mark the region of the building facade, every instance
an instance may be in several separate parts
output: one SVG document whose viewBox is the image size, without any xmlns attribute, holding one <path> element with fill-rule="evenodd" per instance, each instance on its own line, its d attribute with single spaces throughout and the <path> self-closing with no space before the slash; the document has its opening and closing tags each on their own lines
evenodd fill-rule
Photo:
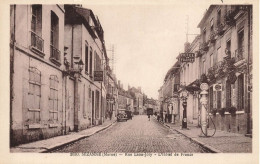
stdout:
<svg viewBox="0 0 260 164">
<path fill-rule="evenodd" d="M 141 91 L 141 87 L 135 88 L 136 87 L 132 87 L 128 89 L 128 91 L 132 96 L 133 97 L 134 97 L 133 107 L 134 109 L 134 114 L 144 114 L 144 107 L 143 103 L 144 97 L 142 92 Z"/>
<path fill-rule="evenodd" d="M 181 85 L 190 93 L 187 99 L 187 121 L 190 123 L 194 123 L 199 125 L 200 111 L 199 94 L 200 91 L 199 86 L 203 81 L 209 84 L 208 96 L 208 103 L 207 110 L 212 118 L 213 122 L 209 121 L 209 126 L 213 128 L 214 127 L 213 123 L 214 123 L 217 129 L 235 133 L 250 134 L 252 130 L 252 95 L 251 91 L 252 85 L 252 6 L 240 5 L 211 5 L 203 17 L 198 26 L 200 29 L 200 34 L 191 44 L 187 43 L 185 45 L 185 52 L 190 53 L 195 53 L 196 57 L 194 63 L 182 63 L 181 68 Z"/>
<path fill-rule="evenodd" d="M 178 94 L 180 83 L 180 62 L 176 62 L 168 71 L 164 79 L 164 83 L 159 91 L 159 94 L 161 106 L 161 117 L 163 117 L 165 122 L 175 122 L 175 121 L 180 119 L 180 115 L 181 113 L 180 108 L 179 93 Z"/>
<path fill-rule="evenodd" d="M 180 82 L 180 86 L 177 92 L 179 105 L 180 122 L 183 120 L 183 101 L 180 97 L 182 91 L 186 89 L 189 93 L 187 99 L 187 122 L 200 126 L 200 111 L 201 107 L 200 100 L 200 83 L 206 83 L 209 85 L 208 94 L 208 101 L 207 110 L 213 121 L 208 120 L 209 127 L 214 128 L 213 122 L 217 129 L 235 133 L 252 134 L 252 32 L 252 5 L 211 5 L 203 17 L 198 25 L 200 29 L 200 34 L 194 39 L 192 43 L 185 43 L 184 48 L 184 53 L 195 53 L 194 61 L 190 62 L 181 62 L 179 70 Z M 166 75 L 163 86 L 159 90 L 159 97 L 161 113 L 170 113 L 167 111 L 171 103 L 168 99 L 172 96 L 172 83 L 174 74 L 170 74 L 170 69 Z M 176 58 L 179 59 L 181 55 Z"/>
<path fill-rule="evenodd" d="M 200 72 L 207 76 L 208 82 L 210 87 L 209 90 L 209 98 L 208 111 L 211 113 L 217 129 L 245 134 L 250 134 L 252 129 L 252 95 L 251 91 L 252 81 L 252 5 L 229 5 L 223 6 L 211 5 L 204 16 L 198 26 L 201 31 L 200 60 L 202 66 Z M 209 126 L 212 126 L 211 121 Z"/>
<path fill-rule="evenodd" d="M 187 89 L 189 92 L 189 94 L 186 101 L 187 101 L 187 122 L 193 124 L 198 125 L 199 121 L 200 110 L 199 91 L 198 81 L 200 78 L 200 69 L 197 69 L 201 67 L 200 63 L 200 59 L 199 56 L 196 56 L 193 62 L 185 62 L 181 63 L 180 76 L 180 84 L 182 88 L 177 92 L 181 93 L 183 89 Z M 184 45 L 184 52 L 187 53 L 193 53 L 197 54 L 198 50 L 199 50 L 200 36 L 198 36 L 192 41 L 194 42 L 190 43 L 186 42 Z M 184 101 L 180 101 L 180 120 L 184 119 L 183 118 L 183 107 L 182 102 Z M 176 57 L 179 58 L 180 56 Z"/>
<path fill-rule="evenodd" d="M 65 132 L 64 117 L 63 113 L 65 103 L 64 98 L 64 80 L 63 76 L 64 64 L 64 16 L 65 10 L 63 5 L 11 5 L 10 8 L 11 27 L 10 58 L 10 76 L 11 80 L 10 83 L 11 93 L 10 102 L 11 106 L 10 113 L 10 136 L 11 146 L 41 139 L 49 138 L 57 135 L 61 135 Z"/>
<path fill-rule="evenodd" d="M 108 63 L 104 39 L 104 33 L 101 25 L 98 19 L 91 10 L 84 8 L 78 5 L 10 5 L 10 72 L 10 120 L 10 136 L 11 146 L 66 134 L 71 131 L 77 131 L 101 124 L 106 120 L 107 98 L 107 93 L 112 94 L 115 101 L 112 108 L 115 117 L 117 93 L 116 85 L 114 78 L 108 79 L 106 63 Z"/>
</svg>

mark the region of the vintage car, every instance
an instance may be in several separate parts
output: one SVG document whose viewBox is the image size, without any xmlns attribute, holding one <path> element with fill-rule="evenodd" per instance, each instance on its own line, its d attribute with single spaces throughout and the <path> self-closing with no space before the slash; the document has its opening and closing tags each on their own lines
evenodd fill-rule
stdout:
<svg viewBox="0 0 260 164">
<path fill-rule="evenodd" d="M 125 111 L 127 115 L 127 119 L 131 119 L 132 120 L 133 115 L 132 111 L 127 110 Z"/>
<path fill-rule="evenodd" d="M 128 120 L 126 112 L 127 111 L 123 109 L 123 111 L 121 108 L 119 111 L 118 109 L 117 119 L 118 123 L 120 121 L 127 121 Z"/>
</svg>

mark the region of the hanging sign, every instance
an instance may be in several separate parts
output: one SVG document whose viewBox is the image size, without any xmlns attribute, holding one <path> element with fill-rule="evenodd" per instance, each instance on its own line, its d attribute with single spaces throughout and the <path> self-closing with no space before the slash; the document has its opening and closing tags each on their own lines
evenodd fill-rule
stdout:
<svg viewBox="0 0 260 164">
<path fill-rule="evenodd" d="M 180 62 L 194 62 L 195 60 L 195 53 L 181 53 L 179 59 Z"/>
<path fill-rule="evenodd" d="M 94 81 L 103 81 L 103 71 L 94 71 Z"/>
</svg>

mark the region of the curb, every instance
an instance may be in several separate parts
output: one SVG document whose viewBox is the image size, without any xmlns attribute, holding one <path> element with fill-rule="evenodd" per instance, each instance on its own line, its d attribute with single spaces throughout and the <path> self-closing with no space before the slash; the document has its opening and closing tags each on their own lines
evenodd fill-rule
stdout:
<svg viewBox="0 0 260 164">
<path fill-rule="evenodd" d="M 223 152 L 209 145 L 205 144 L 205 143 L 198 140 L 189 136 L 190 135 L 187 135 L 178 130 L 174 128 L 172 128 L 172 129 L 188 138 L 192 141 L 196 143 L 202 147 L 203 148 L 213 153 L 223 153 Z M 165 124 L 160 121 L 159 122 L 159 123 L 166 127 L 171 129 L 171 127 L 169 125 Z"/>
<path fill-rule="evenodd" d="M 223 152 L 207 144 L 205 144 L 205 143 L 198 140 L 197 139 L 190 136 L 186 134 L 185 134 L 178 130 L 173 128 L 173 130 L 174 130 L 188 138 L 192 141 L 196 143 L 205 149 L 206 149 L 211 152 L 214 153 L 223 153 Z"/>
<path fill-rule="evenodd" d="M 116 119 L 115 121 L 100 129 L 88 135 L 82 136 L 74 140 L 64 143 L 60 145 L 54 146 L 56 147 L 49 148 L 46 150 L 41 151 L 38 153 L 47 153 L 54 150 L 62 147 L 66 145 L 71 144 L 78 141 L 91 136 L 104 130 L 108 128 L 114 124 L 116 121 L 117 123 Z"/>
<path fill-rule="evenodd" d="M 55 147 L 47 148 L 41 148 L 46 150 L 41 150 L 36 153 L 49 153 L 49 152 L 57 149 L 67 145 L 71 144 L 80 140 L 91 136 L 104 130 L 108 128 L 113 125 L 113 124 L 117 122 L 116 120 L 106 126 L 94 132 L 87 135 L 80 136 L 77 138 L 76 138 L 73 140 L 63 143 L 59 145 L 53 146 Z"/>
</svg>

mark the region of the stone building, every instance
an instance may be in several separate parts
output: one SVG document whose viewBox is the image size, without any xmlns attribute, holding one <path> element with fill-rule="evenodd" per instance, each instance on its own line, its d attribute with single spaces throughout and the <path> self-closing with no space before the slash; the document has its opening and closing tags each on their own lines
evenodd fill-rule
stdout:
<svg viewBox="0 0 260 164">
<path fill-rule="evenodd" d="M 252 119 L 252 94 L 250 90 L 252 83 L 252 5 L 211 5 L 200 22 L 198 26 L 201 30 L 200 49 L 198 53 L 200 57 L 200 66 L 201 64 L 200 72 L 206 75 L 210 86 L 209 91 L 209 102 L 208 109 L 211 113 L 217 129 L 250 135 L 252 127 L 251 123 Z M 212 126 L 211 121 L 209 126 Z"/>
<path fill-rule="evenodd" d="M 72 111 L 68 108 L 67 112 L 68 116 L 76 116 L 70 119 L 69 117 L 67 123 L 70 129 L 72 130 L 84 129 L 90 126 L 102 124 L 105 116 L 106 92 L 104 81 L 97 81 L 94 76 L 96 71 L 105 71 L 105 66 L 104 61 L 107 60 L 104 43 L 104 33 L 101 25 L 98 19 L 90 9 L 82 8 L 81 6 L 71 5 L 65 5 L 65 36 L 64 41 L 66 49 L 66 56 L 65 54 L 67 70 L 70 74 L 64 78 L 68 81 L 65 85 L 67 93 L 65 99 L 66 100 L 73 96 L 74 91 L 74 104 L 74 111 Z M 79 61 L 82 61 L 84 65 L 81 75 L 78 75 L 72 72 L 77 69 Z M 65 106 L 71 106 L 70 101 L 65 101 L 69 103 Z"/>
<path fill-rule="evenodd" d="M 134 99 L 129 92 L 130 91 L 127 91 L 120 87 L 118 93 L 118 108 L 121 109 L 129 110 L 133 112 L 134 112 Z"/>
<path fill-rule="evenodd" d="M 10 99 L 10 133 L 11 146 L 66 134 L 70 131 L 77 131 L 101 124 L 105 121 L 107 86 L 106 64 L 108 60 L 105 46 L 103 29 L 98 19 L 91 10 L 83 8 L 78 5 L 10 5 L 10 86 L 11 90 Z"/>
<path fill-rule="evenodd" d="M 196 57 L 194 63 L 182 63 L 180 75 L 181 77 L 181 86 L 187 89 L 190 93 L 187 100 L 187 121 L 196 124 L 200 114 L 199 91 L 200 93 L 199 84 L 203 82 L 203 81 L 209 83 L 208 98 L 208 105 L 207 109 L 210 114 L 217 129 L 244 134 L 250 134 L 252 127 L 251 123 L 252 121 L 252 94 L 250 90 L 252 86 L 252 6 L 238 5 L 223 5 L 219 6 L 215 5 L 211 5 L 203 17 L 198 26 L 201 32 L 200 36 L 196 37 L 191 44 L 187 43 L 185 45 L 185 52 L 189 53 L 190 52 L 195 53 Z M 212 121 L 209 121 L 209 126 L 213 127 Z"/>
<path fill-rule="evenodd" d="M 65 133 L 64 107 L 65 103 L 64 98 L 64 85 L 63 71 L 65 67 L 64 64 L 64 14 L 65 10 L 63 5 L 10 5 L 10 31 L 11 35 L 10 42 L 10 86 L 11 90 L 10 105 L 10 136 L 11 146 L 37 140 L 51 137 Z"/>
<path fill-rule="evenodd" d="M 110 118 L 115 117 L 118 109 L 118 87 L 116 78 L 108 64 L 107 63 L 107 68 L 106 70 L 107 72 L 107 76 L 105 77 L 107 92 L 106 98 L 107 102 L 105 110 L 105 114 L 106 112 L 108 116 L 105 116 Z"/>
<path fill-rule="evenodd" d="M 201 73 L 199 68 L 201 67 L 200 63 L 200 59 L 199 56 L 196 56 L 193 62 L 182 62 L 180 66 L 181 66 L 180 71 L 180 81 L 181 89 L 177 92 L 181 93 L 183 89 L 189 90 L 189 94 L 187 98 L 187 122 L 193 124 L 198 125 L 199 117 L 200 105 L 199 96 L 199 92 L 200 90 L 198 84 L 198 80 L 200 79 L 200 75 Z M 184 45 L 184 52 L 187 53 L 197 53 L 199 49 L 200 37 L 198 36 L 192 41 L 194 42 L 190 43 L 186 42 Z M 182 100 L 180 100 L 180 120 L 184 119 L 183 118 L 183 111 Z M 179 56 L 176 58 L 178 59 L 181 57 Z"/>
<path fill-rule="evenodd" d="M 180 116 L 180 102 L 178 98 L 179 96 L 179 92 L 178 94 L 180 82 L 180 62 L 177 61 L 168 71 L 165 76 L 164 81 L 164 83 L 159 91 L 160 98 L 161 106 L 161 114 L 167 114 L 167 116 L 166 120 L 169 122 L 176 121 L 174 120 L 179 120 Z"/>
<path fill-rule="evenodd" d="M 144 109 L 143 105 L 144 107 L 143 103 L 144 97 L 142 92 L 141 91 L 141 87 L 136 88 L 134 87 L 130 87 L 132 88 L 128 88 L 128 92 L 130 92 L 130 93 L 134 99 L 133 107 L 134 109 L 134 114 L 144 114 Z"/>
</svg>

